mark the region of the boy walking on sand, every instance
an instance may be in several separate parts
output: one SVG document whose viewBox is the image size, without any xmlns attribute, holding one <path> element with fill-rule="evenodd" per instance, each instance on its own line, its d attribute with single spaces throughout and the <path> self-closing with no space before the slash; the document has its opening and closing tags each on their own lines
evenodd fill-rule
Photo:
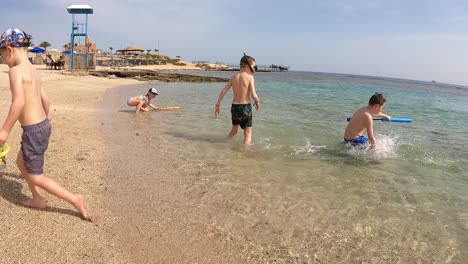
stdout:
<svg viewBox="0 0 468 264">
<path fill-rule="evenodd" d="M 382 117 L 390 121 L 392 117 L 386 115 L 381 112 L 384 107 L 386 100 L 381 93 L 376 93 L 370 97 L 368 105 L 361 108 L 354 113 L 345 130 L 344 137 L 344 142 L 350 144 L 354 146 L 358 145 L 365 144 L 369 141 L 372 149 L 376 146 L 373 128 L 373 116 Z M 362 135 L 366 129 L 368 138 Z"/>
<path fill-rule="evenodd" d="M 233 89 L 233 99 L 231 108 L 232 124 L 232 128 L 228 136 L 229 138 L 233 138 L 237 133 L 240 126 L 244 130 L 244 145 L 251 145 L 252 123 L 252 108 L 250 98 L 251 96 L 254 100 L 254 105 L 256 110 L 259 110 L 260 106 L 260 102 L 255 90 L 254 80 L 253 75 L 257 70 L 256 62 L 254 58 L 246 56 L 244 51 L 244 55 L 240 61 L 240 72 L 233 76 L 221 91 L 217 102 L 213 111 L 215 116 L 219 115 L 219 110 L 220 104 L 228 90 L 232 87 Z"/>
<path fill-rule="evenodd" d="M 12 28 L 6 30 L 0 37 L 0 54 L 3 60 L 10 68 L 9 72 L 10 88 L 12 96 L 12 101 L 8 115 L 3 126 L 0 130 L 0 145 L 4 144 L 7 140 L 10 132 L 16 122 L 19 121 L 23 129 L 21 147 L 17 157 L 17 165 L 23 176 L 24 176 L 32 194 L 32 198 L 21 203 L 26 206 L 43 209 L 47 207 L 47 203 L 39 192 L 40 188 L 68 202 L 76 208 L 84 219 L 89 218 L 84 206 L 83 197 L 77 194 L 73 194 L 45 175 L 43 170 L 44 164 L 44 154 L 48 146 L 51 130 L 51 125 L 48 118 L 50 102 L 42 86 L 39 74 L 34 67 L 28 60 L 27 54 L 30 43 L 31 36 L 19 29 Z"/>
</svg>

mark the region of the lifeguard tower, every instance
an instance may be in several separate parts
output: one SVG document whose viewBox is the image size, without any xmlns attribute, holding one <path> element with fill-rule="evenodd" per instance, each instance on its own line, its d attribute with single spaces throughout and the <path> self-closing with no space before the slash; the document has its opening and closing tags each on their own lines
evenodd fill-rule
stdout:
<svg viewBox="0 0 468 264">
<path fill-rule="evenodd" d="M 85 68 L 89 70 L 89 50 L 88 23 L 88 15 L 93 13 L 93 8 L 88 5 L 72 5 L 67 8 L 68 13 L 72 14 L 72 29 L 70 43 L 70 70 L 74 69 L 75 64 L 78 60 L 73 57 L 77 56 L 74 51 L 76 42 L 79 46 L 80 45 L 85 42 L 86 47 L 85 54 Z M 77 41 L 74 39 L 77 38 Z"/>
</svg>

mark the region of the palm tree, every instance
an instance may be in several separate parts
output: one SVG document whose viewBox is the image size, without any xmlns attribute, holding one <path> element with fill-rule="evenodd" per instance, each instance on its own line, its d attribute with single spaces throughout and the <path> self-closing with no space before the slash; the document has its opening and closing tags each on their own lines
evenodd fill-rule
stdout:
<svg viewBox="0 0 468 264">
<path fill-rule="evenodd" d="M 40 42 L 39 47 L 40 47 L 44 48 L 46 51 L 47 47 L 50 47 L 51 45 L 49 42 L 45 41 L 41 43 Z"/>
<path fill-rule="evenodd" d="M 111 59 L 111 66 L 113 66 L 113 55 L 112 51 L 114 48 L 113 47 L 109 47 L 110 51 Z"/>
</svg>

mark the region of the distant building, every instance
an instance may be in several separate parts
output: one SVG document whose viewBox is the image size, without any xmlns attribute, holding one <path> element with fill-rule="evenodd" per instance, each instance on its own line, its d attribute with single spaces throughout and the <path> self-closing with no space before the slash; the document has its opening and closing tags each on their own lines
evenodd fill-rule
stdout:
<svg viewBox="0 0 468 264">
<path fill-rule="evenodd" d="M 86 45 L 77 45 L 74 47 L 74 51 L 77 53 L 86 53 Z M 88 53 L 97 53 L 96 43 L 92 44 L 91 44 L 88 49 Z"/>
</svg>

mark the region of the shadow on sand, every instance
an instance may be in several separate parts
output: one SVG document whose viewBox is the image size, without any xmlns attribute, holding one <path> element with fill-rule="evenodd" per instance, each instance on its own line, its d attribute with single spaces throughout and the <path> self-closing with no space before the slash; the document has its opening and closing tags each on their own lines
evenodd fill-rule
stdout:
<svg viewBox="0 0 468 264">
<path fill-rule="evenodd" d="M 118 112 L 127 113 L 135 114 L 135 109 L 127 109 L 123 110 L 119 110 Z"/>
<path fill-rule="evenodd" d="M 12 173 L 4 173 L 0 172 L 0 196 L 7 201 L 18 206 L 25 207 L 27 206 L 22 205 L 20 201 L 24 201 L 31 198 L 22 193 L 23 185 L 17 181 L 19 180 L 23 180 L 23 177 L 21 175 Z M 49 206 L 49 207 L 45 209 L 41 209 L 26 207 L 33 210 L 64 214 L 76 217 L 82 219 L 80 214 L 74 210 L 58 208 Z M 13 180 L 8 178 L 13 178 Z"/>
</svg>

